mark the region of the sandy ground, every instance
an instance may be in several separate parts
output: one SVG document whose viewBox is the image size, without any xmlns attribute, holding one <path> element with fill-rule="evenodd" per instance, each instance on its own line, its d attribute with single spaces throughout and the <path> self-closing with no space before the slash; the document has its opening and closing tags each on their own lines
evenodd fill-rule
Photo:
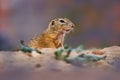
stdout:
<svg viewBox="0 0 120 80">
<path fill-rule="evenodd" d="M 102 66 L 101 68 L 101 64 L 93 64 L 93 66 L 82 67 L 71 64 L 69 64 L 64 61 L 60 60 L 56 60 L 54 54 L 55 49 L 51 49 L 47 48 L 49 49 L 44 49 L 40 50 L 45 54 L 42 54 L 38 56 L 32 57 L 28 56 L 22 52 L 20 51 L 12 51 L 8 52 L 2 51 L 0 53 L 0 80 L 120 80 L 120 71 L 119 73 L 120 67 L 118 69 L 114 70 L 109 67 L 106 67 Z M 111 61 L 110 59 L 114 58 L 113 56 L 111 57 L 112 54 L 116 55 L 119 59 L 120 55 L 120 47 L 116 46 L 112 46 L 114 47 L 110 47 L 102 49 L 101 49 L 104 53 L 108 55 L 110 57 L 107 57 L 106 61 L 109 62 Z M 71 55 L 71 56 L 75 56 L 76 54 L 77 53 L 72 52 L 75 53 Z M 113 59 L 112 61 L 115 62 Z M 100 67 L 97 66 L 100 65 Z"/>
</svg>

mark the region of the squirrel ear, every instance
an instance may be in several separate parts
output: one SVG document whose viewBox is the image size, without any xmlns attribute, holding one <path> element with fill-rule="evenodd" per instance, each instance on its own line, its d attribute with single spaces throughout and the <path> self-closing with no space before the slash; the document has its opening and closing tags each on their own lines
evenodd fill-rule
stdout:
<svg viewBox="0 0 120 80">
<path fill-rule="evenodd" d="M 55 24 L 54 26 L 55 22 L 56 21 L 51 21 L 48 26 L 47 31 L 54 28 Z"/>
<path fill-rule="evenodd" d="M 51 25 L 54 25 L 55 22 L 53 21 L 52 20 Z"/>
<path fill-rule="evenodd" d="M 50 28 L 54 28 L 55 26 L 55 21 L 51 21 L 49 25 Z"/>
<path fill-rule="evenodd" d="M 52 20 L 49 24 L 49 27 L 54 27 L 55 22 L 53 21 Z"/>
</svg>

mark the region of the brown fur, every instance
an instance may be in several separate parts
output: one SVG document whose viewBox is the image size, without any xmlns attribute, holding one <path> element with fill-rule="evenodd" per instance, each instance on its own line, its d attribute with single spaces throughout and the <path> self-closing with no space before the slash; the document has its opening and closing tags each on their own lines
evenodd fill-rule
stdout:
<svg viewBox="0 0 120 80">
<path fill-rule="evenodd" d="M 73 29 L 74 25 L 71 21 L 66 18 L 56 18 L 58 19 L 54 19 L 50 22 L 48 27 L 47 30 L 46 30 L 41 34 L 32 39 L 28 44 L 29 47 L 36 48 L 54 48 L 63 47 L 64 39 L 66 33 L 68 33 Z"/>
</svg>

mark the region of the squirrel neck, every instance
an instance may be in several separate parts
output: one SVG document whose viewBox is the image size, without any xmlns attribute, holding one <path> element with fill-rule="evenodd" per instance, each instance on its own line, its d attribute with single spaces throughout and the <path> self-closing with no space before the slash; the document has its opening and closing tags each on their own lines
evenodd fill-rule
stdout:
<svg viewBox="0 0 120 80">
<path fill-rule="evenodd" d="M 47 31 L 46 29 L 44 33 L 49 34 L 61 34 L 59 33 L 61 32 L 57 31 L 51 29 L 47 29 Z"/>
</svg>

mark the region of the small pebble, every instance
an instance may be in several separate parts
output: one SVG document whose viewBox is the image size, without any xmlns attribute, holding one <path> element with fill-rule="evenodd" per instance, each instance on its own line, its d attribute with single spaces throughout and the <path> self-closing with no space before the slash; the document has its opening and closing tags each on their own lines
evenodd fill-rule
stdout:
<svg viewBox="0 0 120 80">
<path fill-rule="evenodd" d="M 36 64 L 35 66 L 36 68 L 40 68 L 42 66 L 40 64 Z"/>
</svg>

